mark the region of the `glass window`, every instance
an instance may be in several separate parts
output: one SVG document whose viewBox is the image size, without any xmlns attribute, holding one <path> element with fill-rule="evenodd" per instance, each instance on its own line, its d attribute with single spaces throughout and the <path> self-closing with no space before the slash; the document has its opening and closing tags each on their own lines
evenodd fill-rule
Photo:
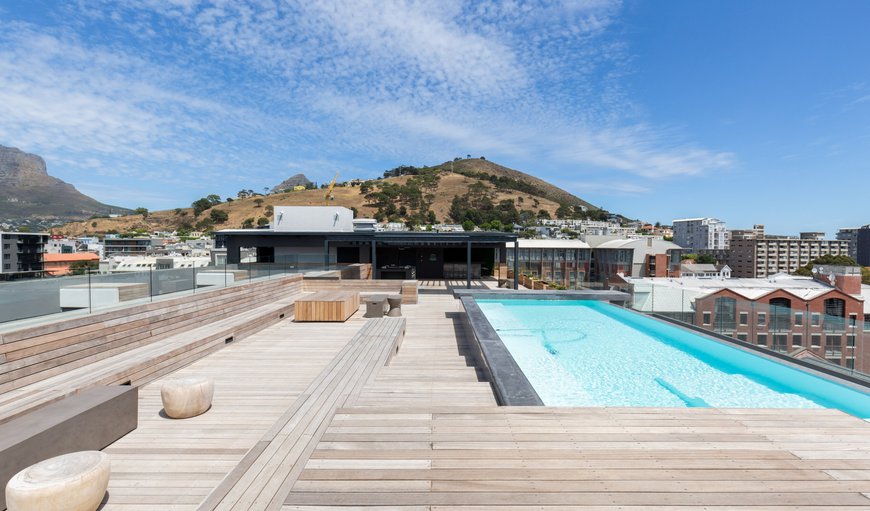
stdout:
<svg viewBox="0 0 870 511">
<path fill-rule="evenodd" d="M 849 334 L 851 335 L 847 335 L 847 347 L 854 348 L 855 348 L 856 344 L 856 337 L 857 336 Z"/>
<path fill-rule="evenodd" d="M 743 341 L 747 341 L 747 334 L 745 333 L 738 333 L 737 335 L 737 339 Z"/>
<path fill-rule="evenodd" d="M 759 312 L 757 315 L 758 322 L 757 323 L 758 326 L 765 326 L 766 324 L 766 313 L 764 312 Z"/>
<path fill-rule="evenodd" d="M 748 312 L 740 312 L 739 315 L 740 320 L 739 324 L 742 326 L 747 326 L 749 321 L 748 316 Z"/>
<path fill-rule="evenodd" d="M 769 305 L 770 305 L 771 321 L 770 328 L 778 331 L 785 330 L 789 330 L 791 326 L 790 318 L 791 314 L 791 301 L 786 298 L 775 298 L 770 300 Z"/>
<path fill-rule="evenodd" d="M 757 335 L 757 344 L 766 346 L 767 344 L 767 334 L 762 333 Z"/>
<path fill-rule="evenodd" d="M 839 357 L 841 354 L 841 347 L 842 337 L 839 335 L 826 335 L 826 344 L 825 349 L 826 353 L 826 357 Z"/>
<path fill-rule="evenodd" d="M 794 325 L 797 326 L 802 326 L 803 324 L 803 312 L 796 312 L 794 315 Z"/>
<path fill-rule="evenodd" d="M 711 321 L 711 313 L 706 311 L 702 313 L 703 319 L 703 325 L 710 325 Z"/>
<path fill-rule="evenodd" d="M 788 334 L 773 334 L 773 349 L 780 352 L 786 352 L 788 349 Z"/>
<path fill-rule="evenodd" d="M 793 334 L 792 337 L 792 346 L 794 347 L 798 347 L 802 346 L 802 334 Z"/>
<path fill-rule="evenodd" d="M 736 326 L 736 301 L 734 298 L 724 297 L 717 297 L 715 301 L 715 309 L 717 320 L 716 326 L 720 329 L 725 330 L 734 330 Z"/>
<path fill-rule="evenodd" d="M 811 313 L 811 326 L 819 326 L 820 324 L 820 315 L 821 314 L 813 312 L 815 313 Z"/>
<path fill-rule="evenodd" d="M 811 337 L 811 347 L 817 348 L 820 347 L 821 341 L 821 335 L 819 334 L 812 334 Z"/>
</svg>

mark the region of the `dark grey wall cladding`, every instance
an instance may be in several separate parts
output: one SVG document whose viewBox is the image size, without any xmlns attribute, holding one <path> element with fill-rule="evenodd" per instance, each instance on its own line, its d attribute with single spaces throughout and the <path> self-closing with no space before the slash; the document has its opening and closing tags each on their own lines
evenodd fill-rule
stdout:
<svg viewBox="0 0 870 511">
<path fill-rule="evenodd" d="M 628 302 L 630 294 L 618 291 L 592 290 L 562 290 L 544 291 L 526 290 L 492 289 L 485 290 L 479 289 L 466 289 L 454 288 L 453 295 L 458 298 L 469 296 L 479 298 L 518 299 L 557 300 L 594 300 L 621 303 Z"/>
<path fill-rule="evenodd" d="M 497 399 L 500 405 L 511 406 L 543 406 L 543 402 L 525 376 L 505 346 L 495 330 L 486 318 L 472 296 L 464 296 L 460 298 L 465 309 L 467 317 L 482 357 L 483 366 L 495 391 Z"/>
</svg>

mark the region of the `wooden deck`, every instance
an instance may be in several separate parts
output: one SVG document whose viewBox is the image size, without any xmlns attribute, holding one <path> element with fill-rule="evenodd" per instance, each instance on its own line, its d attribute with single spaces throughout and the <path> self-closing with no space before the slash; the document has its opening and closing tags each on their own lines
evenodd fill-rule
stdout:
<svg viewBox="0 0 870 511">
<path fill-rule="evenodd" d="M 216 377 L 215 407 L 200 417 L 176 422 L 160 416 L 159 380 L 140 389 L 140 428 L 106 449 L 114 463 L 105 510 L 283 509 L 460 510 L 527 509 L 562 510 L 814 509 L 870 509 L 870 424 L 835 410 L 622 409 L 498 408 L 487 382 L 482 382 L 467 356 L 468 333 L 460 319 L 460 304 L 435 283 L 421 289 L 419 305 L 402 305 L 407 322 L 404 340 L 396 357 L 385 344 L 359 340 L 358 332 L 367 324 L 359 312 L 345 323 L 295 323 L 287 319 L 182 369 L 177 374 L 205 374 Z"/>
</svg>

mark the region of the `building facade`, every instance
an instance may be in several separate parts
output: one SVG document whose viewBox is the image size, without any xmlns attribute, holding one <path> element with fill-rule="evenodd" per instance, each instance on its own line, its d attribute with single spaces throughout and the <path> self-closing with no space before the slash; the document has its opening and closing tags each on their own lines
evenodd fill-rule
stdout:
<svg viewBox="0 0 870 511">
<path fill-rule="evenodd" d="M 153 244 L 153 239 L 144 237 L 126 238 L 112 238 L 108 237 L 104 239 L 104 249 L 106 256 L 119 255 L 131 255 L 144 256 L 148 254 L 152 248 Z"/>
<path fill-rule="evenodd" d="M 855 259 L 858 264 L 864 266 L 870 266 L 870 225 L 866 225 L 858 229 L 855 245 Z"/>
<path fill-rule="evenodd" d="M 730 249 L 724 254 L 726 258 L 725 262 L 732 270 L 732 275 L 736 277 L 751 278 L 764 278 L 779 273 L 792 273 L 812 260 L 825 255 L 848 255 L 850 242 L 842 240 L 803 239 L 779 237 L 765 237 L 754 239 L 732 239 Z"/>
<path fill-rule="evenodd" d="M 674 243 L 651 237 L 637 239 L 619 239 L 606 241 L 602 243 L 592 243 L 592 258 L 590 266 L 591 281 L 602 283 L 609 282 L 612 277 L 620 276 L 631 277 L 668 277 L 679 276 L 679 268 L 683 249 Z"/>
<path fill-rule="evenodd" d="M 693 218 L 673 220 L 674 243 L 684 248 L 696 253 L 701 250 L 717 250 L 729 248 L 729 233 L 725 223 L 715 218 Z"/>
<path fill-rule="evenodd" d="M 48 242 L 49 234 L 43 233 L 0 232 L 0 279 L 7 279 L 38 276 L 44 271 L 43 257 L 45 252 L 45 246 Z"/>
<path fill-rule="evenodd" d="M 588 283 L 590 274 L 591 250 L 588 244 L 579 240 L 558 240 L 548 239 L 522 240 L 518 242 L 518 249 L 514 250 L 516 244 L 512 242 L 506 243 L 506 261 L 508 270 L 514 268 L 515 252 L 518 259 L 517 266 L 520 274 L 524 274 L 546 282 L 550 282 L 567 289 L 581 289 Z"/>
<path fill-rule="evenodd" d="M 861 227 L 857 227 L 853 228 L 840 228 L 836 234 L 836 239 L 842 241 L 847 241 L 850 243 L 848 256 L 857 261 L 858 259 L 857 251 L 858 247 L 858 234 Z M 870 229 L 870 225 L 866 225 L 862 229 Z"/>
<path fill-rule="evenodd" d="M 861 296 L 860 271 L 851 275 L 836 275 L 834 287 L 810 293 L 799 293 L 784 289 L 775 289 L 762 294 L 741 293 L 739 289 L 721 289 L 694 299 L 694 325 L 734 338 L 785 353 L 806 349 L 828 362 L 863 372 L 870 372 L 870 350 L 866 349 L 866 340 L 870 338 L 870 322 L 865 322 L 865 304 Z"/>
</svg>

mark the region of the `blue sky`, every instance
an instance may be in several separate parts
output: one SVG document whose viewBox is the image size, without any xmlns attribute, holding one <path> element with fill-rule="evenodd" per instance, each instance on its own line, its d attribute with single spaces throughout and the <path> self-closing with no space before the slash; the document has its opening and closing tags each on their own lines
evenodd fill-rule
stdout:
<svg viewBox="0 0 870 511">
<path fill-rule="evenodd" d="M 102 201 L 132 207 L 175 208 L 210 193 L 233 197 L 239 189 L 270 187 L 298 171 L 321 183 L 339 171 L 342 178 L 371 177 L 400 164 L 431 165 L 470 153 L 542 177 L 608 210 L 651 221 L 693 216 L 716 216 L 736 229 L 764 222 L 769 232 L 828 231 L 870 222 L 866 184 L 870 162 L 870 1 L 694 1 L 436 2 L 362 1 L 342 3 L 296 1 L 100 0 L 61 2 L 0 0 L 0 143 L 43 155 L 52 173 Z"/>
</svg>

